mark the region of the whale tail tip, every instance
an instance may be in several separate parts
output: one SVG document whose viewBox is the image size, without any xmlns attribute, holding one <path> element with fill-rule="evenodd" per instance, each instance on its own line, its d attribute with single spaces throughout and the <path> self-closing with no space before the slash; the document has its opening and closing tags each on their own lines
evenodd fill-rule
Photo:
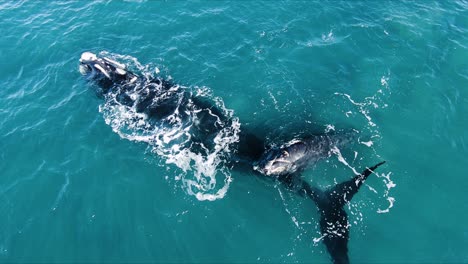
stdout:
<svg viewBox="0 0 468 264">
<path fill-rule="evenodd" d="M 331 257 L 333 263 L 349 263 L 348 252 L 349 229 L 348 216 L 343 206 L 349 202 L 358 191 L 368 176 L 372 174 L 375 170 L 386 162 L 383 161 L 365 170 L 360 174 L 347 181 L 340 183 L 325 191 L 320 190 L 303 181 L 302 186 L 302 190 L 314 201 L 318 208 L 320 215 L 320 227 L 323 237 L 323 241 Z"/>
</svg>

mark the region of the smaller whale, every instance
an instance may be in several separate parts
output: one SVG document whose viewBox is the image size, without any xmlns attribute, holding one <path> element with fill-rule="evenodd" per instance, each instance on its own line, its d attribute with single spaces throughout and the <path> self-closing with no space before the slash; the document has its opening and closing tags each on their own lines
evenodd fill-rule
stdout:
<svg viewBox="0 0 468 264">
<path fill-rule="evenodd" d="M 381 162 L 374 166 L 367 169 L 360 174 L 345 182 L 338 184 L 327 190 L 323 191 L 312 186 L 301 178 L 300 174 L 304 169 L 320 160 L 330 156 L 334 148 L 338 148 L 351 142 L 355 138 L 355 133 L 349 133 L 315 135 L 302 139 L 295 139 L 279 147 L 271 148 L 263 153 L 260 158 L 254 165 L 254 169 L 261 174 L 275 179 L 284 185 L 290 190 L 299 192 L 300 195 L 305 195 L 311 198 L 317 206 L 320 216 L 320 230 L 323 237 L 323 241 L 331 257 L 333 263 L 349 263 L 348 250 L 349 230 L 348 216 L 343 206 L 348 203 L 358 191 L 367 177 L 371 174 L 386 161 Z"/>
<path fill-rule="evenodd" d="M 268 150 L 262 155 L 258 162 L 254 163 L 254 169 L 263 174 L 269 176 L 278 176 L 291 175 L 304 169 L 322 159 L 330 156 L 331 152 L 334 147 L 338 148 L 351 142 L 355 137 L 355 133 L 351 132 L 345 132 L 347 133 L 335 134 L 326 134 L 309 136 L 308 138 L 293 140 L 279 147 L 275 147 Z"/>
</svg>

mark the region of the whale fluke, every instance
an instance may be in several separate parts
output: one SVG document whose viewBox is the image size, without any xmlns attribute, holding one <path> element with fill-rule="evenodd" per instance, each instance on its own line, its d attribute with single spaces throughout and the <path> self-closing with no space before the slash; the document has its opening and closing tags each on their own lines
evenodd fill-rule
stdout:
<svg viewBox="0 0 468 264">
<path fill-rule="evenodd" d="M 338 264 L 344 264 L 349 263 L 348 252 L 349 229 L 348 216 L 343 206 L 348 203 L 358 191 L 366 179 L 370 175 L 380 166 L 386 162 L 383 161 L 367 169 L 360 174 L 349 180 L 336 185 L 329 189 L 323 191 L 311 186 L 309 183 L 293 175 L 278 179 L 289 187 L 298 187 L 299 192 L 308 196 L 314 201 L 318 208 L 320 215 L 320 228 L 324 243 L 331 257 L 333 263 Z"/>
</svg>

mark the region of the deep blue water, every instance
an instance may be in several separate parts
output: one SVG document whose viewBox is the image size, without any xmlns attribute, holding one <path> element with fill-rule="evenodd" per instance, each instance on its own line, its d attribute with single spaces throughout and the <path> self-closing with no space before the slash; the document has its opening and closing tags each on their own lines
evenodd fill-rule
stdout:
<svg viewBox="0 0 468 264">
<path fill-rule="evenodd" d="M 188 153 L 168 154 L 167 149 L 157 147 L 116 128 L 112 120 L 124 120 L 105 105 L 78 71 L 78 61 L 83 51 L 106 52 L 138 69 L 142 74 L 161 75 L 217 101 L 237 120 L 241 130 L 246 129 L 266 138 L 269 144 L 287 141 L 298 135 L 344 129 L 357 129 L 362 137 L 352 146 L 304 171 L 303 176 L 314 185 L 324 188 L 351 177 L 354 169 L 359 171 L 382 160 L 388 161 L 366 184 L 347 207 L 350 217 L 350 262 L 468 262 L 468 214 L 466 169 L 468 153 L 468 3 L 464 0 L 446 1 L 306 1 L 225 2 L 217 1 L 182 2 L 132 1 L 117 2 L 55 1 L 0 1 L 0 185 L 0 262 L 329 262 L 329 256 L 320 240 L 317 209 L 312 202 L 247 172 L 235 171 L 216 162 L 221 154 L 196 158 Z M 201 184 L 201 188 L 189 189 L 189 180 Z M 208 187 L 202 179 L 215 179 L 216 185 Z M 231 142 L 222 151 L 229 152 L 237 144 Z"/>
</svg>

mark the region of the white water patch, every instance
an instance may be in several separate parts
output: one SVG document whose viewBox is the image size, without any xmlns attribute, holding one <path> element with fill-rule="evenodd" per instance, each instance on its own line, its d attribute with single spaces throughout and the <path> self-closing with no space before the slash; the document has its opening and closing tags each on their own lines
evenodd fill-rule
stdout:
<svg viewBox="0 0 468 264">
<path fill-rule="evenodd" d="M 344 109 L 343 112 L 347 118 L 355 118 L 364 117 L 367 122 L 365 129 L 370 133 L 370 137 L 363 140 L 359 137 L 358 141 L 359 143 L 373 150 L 374 154 L 379 159 L 383 159 L 378 153 L 376 146 L 378 146 L 379 140 L 382 138 L 380 133 L 378 124 L 372 119 L 372 112 L 376 109 L 383 109 L 389 106 L 385 101 L 386 95 L 390 93 L 390 79 L 391 73 L 389 71 L 380 77 L 380 82 L 376 86 L 376 91 L 373 96 L 366 97 L 360 101 L 353 98 L 349 94 L 336 92 L 335 95 L 341 96 L 350 103 L 350 109 Z M 390 173 L 388 173 L 388 178 L 384 177 L 383 178 L 386 188 L 383 192 L 383 197 L 387 200 L 392 197 L 389 196 L 390 189 L 394 187 L 393 183 L 390 179 Z M 339 161 L 349 167 L 350 167 L 341 155 L 335 150 Z M 382 193 L 382 191 L 377 192 L 377 190 L 365 184 L 373 193 Z M 355 151 L 353 163 L 357 160 L 357 155 Z M 353 173 L 357 171 L 352 167 Z M 378 176 L 380 174 L 374 173 Z"/>
<path fill-rule="evenodd" d="M 335 126 L 331 124 L 327 124 L 325 129 L 324 131 L 325 133 L 329 133 L 331 131 L 335 131 Z"/>
<path fill-rule="evenodd" d="M 360 113 L 363 117 L 367 120 L 368 126 L 373 133 L 379 134 L 378 127 L 374 121 L 371 116 L 371 111 L 374 109 L 383 109 L 389 106 L 384 100 L 386 94 L 390 94 L 390 77 L 391 73 L 388 72 L 380 77 L 380 86 L 374 95 L 367 97 L 365 97 L 363 101 L 359 102 L 351 97 L 351 95 L 345 93 L 335 92 L 335 95 L 341 96 L 345 98 L 353 105 L 355 109 L 347 109 L 344 113 L 348 118 L 353 117 L 354 112 Z"/>
<path fill-rule="evenodd" d="M 333 31 L 334 30 L 330 30 L 329 32 L 323 33 L 318 37 L 316 36 L 308 40 L 304 41 L 298 41 L 297 44 L 308 47 L 318 47 L 332 45 L 337 44 L 351 36 L 349 34 L 344 36 L 336 36 Z"/>
<path fill-rule="evenodd" d="M 386 173 L 380 173 L 380 174 L 375 171 L 374 170 L 374 174 L 376 174 L 378 178 L 382 178 L 386 188 L 382 196 L 384 198 L 388 201 L 389 205 L 386 209 L 377 209 L 377 213 L 388 213 L 393 206 L 395 201 L 395 198 L 390 196 L 390 190 L 395 187 L 396 187 L 396 185 L 391 179 L 391 172 Z M 332 153 L 335 154 L 339 162 L 340 162 L 352 170 L 355 175 L 360 175 L 360 173 L 345 160 L 340 151 L 337 147 L 333 147 L 331 150 Z M 379 193 L 376 189 L 369 185 L 364 183 L 365 186 L 371 191 L 376 194 L 380 194 Z M 357 153 L 356 151 L 354 159 L 356 159 Z"/>
<path fill-rule="evenodd" d="M 389 206 L 387 208 L 382 210 L 383 209 L 379 209 L 378 208 L 377 213 L 388 213 L 393 206 L 395 201 L 395 198 L 393 197 L 387 197 L 387 201 L 389 202 Z"/>
<path fill-rule="evenodd" d="M 381 79 L 381 85 L 387 88 L 388 88 L 388 83 L 389 77 L 385 76 L 382 76 Z"/>
<path fill-rule="evenodd" d="M 268 93 L 273 103 L 275 109 L 279 112 L 281 112 L 280 105 L 278 102 L 278 101 L 275 97 L 271 91 L 268 91 Z"/>
<path fill-rule="evenodd" d="M 369 140 L 371 141 L 364 142 L 364 141 L 359 142 L 362 144 L 368 146 L 366 147 L 370 147 L 374 144 L 373 141 Z"/>
<path fill-rule="evenodd" d="M 224 168 L 235 143 L 239 141 L 240 124 L 237 118 L 233 117 L 233 111 L 226 109 L 221 99 L 212 97 L 209 89 L 205 87 L 199 88 L 191 88 L 175 85 L 167 91 L 176 105 L 175 110 L 159 120 L 150 119 L 145 113 L 137 112 L 136 107 L 121 104 L 117 98 L 123 92 L 117 89 L 106 94 L 104 103 L 100 105 L 99 110 L 103 115 L 106 123 L 122 138 L 133 141 L 146 143 L 150 146 L 150 150 L 164 160 L 166 164 L 173 164 L 181 170 L 180 174 L 175 174 L 174 179 L 181 182 L 187 193 L 202 201 L 211 201 L 222 198 L 225 196 L 232 181 L 230 172 Z M 105 56 L 123 61 L 135 72 L 141 73 L 148 80 L 153 79 L 156 71 L 139 63 L 136 59 L 129 56 L 115 55 L 105 52 Z M 124 92 L 134 101 L 138 101 L 140 95 L 140 91 L 146 89 L 162 89 L 161 84 L 148 88 L 148 83 L 139 84 L 135 83 L 135 87 Z M 210 101 L 215 108 L 219 109 L 225 119 L 223 120 L 209 108 L 201 108 L 193 103 L 193 98 Z M 213 131 L 208 140 L 194 142 L 194 138 L 202 132 L 200 125 L 207 125 Z M 212 117 L 213 123 L 203 124 L 199 116 L 202 112 Z"/>
<path fill-rule="evenodd" d="M 277 188 L 281 198 L 283 202 L 284 208 L 287 213 L 291 218 L 292 221 L 297 228 L 300 228 L 300 225 L 297 219 L 291 212 L 288 208 L 287 204 L 286 203 L 285 196 L 284 198 L 283 194 L 279 188 Z"/>
<path fill-rule="evenodd" d="M 335 38 L 333 32 L 333 30 L 329 30 L 331 31 L 327 33 L 329 34 L 322 34 L 321 39 L 325 42 L 333 42 Z"/>
<path fill-rule="evenodd" d="M 335 154 L 339 162 L 343 163 L 346 166 L 352 170 L 355 175 L 360 175 L 360 174 L 354 167 L 350 166 L 348 162 L 345 160 L 340 151 L 335 145 L 331 150 L 332 153 Z"/>
<path fill-rule="evenodd" d="M 386 174 L 383 173 L 377 176 L 383 178 L 387 189 L 386 190 L 384 196 L 386 196 L 388 203 L 389 201 L 389 206 L 385 209 L 380 209 L 380 207 L 377 211 L 377 213 L 388 213 L 393 206 L 396 198 L 389 196 L 390 192 L 390 189 L 396 187 L 396 184 L 392 181 L 390 177 L 392 173 L 390 172 Z"/>
<path fill-rule="evenodd" d="M 341 93 L 335 92 L 335 95 L 341 95 L 345 97 L 354 105 L 358 107 L 358 111 L 367 119 L 369 126 L 374 127 L 377 125 L 373 122 L 371 116 L 370 118 L 369 110 L 366 109 L 366 106 L 372 104 L 372 102 L 370 101 L 362 103 L 359 103 L 353 100 L 350 95 L 343 93 Z M 345 114 L 348 116 L 347 114 L 348 112 Z M 374 107 L 376 106 L 375 104 Z"/>
<path fill-rule="evenodd" d="M 319 231 L 318 235 L 319 234 L 321 235 L 318 237 L 313 238 L 313 240 L 314 246 L 317 246 L 319 242 L 321 242 L 326 236 L 326 234 L 324 234 L 322 235 Z"/>
</svg>

